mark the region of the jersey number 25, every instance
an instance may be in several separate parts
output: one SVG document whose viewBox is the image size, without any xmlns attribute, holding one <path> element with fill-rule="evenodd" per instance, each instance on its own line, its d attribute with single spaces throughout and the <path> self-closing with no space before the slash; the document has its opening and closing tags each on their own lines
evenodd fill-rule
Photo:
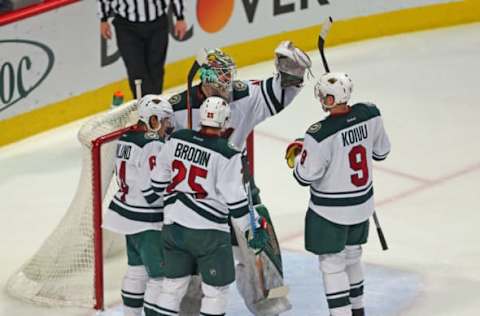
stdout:
<svg viewBox="0 0 480 316">
<path fill-rule="evenodd" d="M 195 194 L 195 198 L 204 198 L 207 196 L 207 192 L 205 190 L 200 184 L 196 182 L 196 177 L 206 178 L 208 171 L 205 169 L 198 167 L 194 165 L 191 165 L 189 171 L 183 162 L 179 160 L 174 160 L 172 163 L 172 171 L 177 171 L 171 183 L 167 188 L 167 192 L 172 192 L 175 188 L 178 185 L 187 178 L 187 172 L 188 174 L 188 184 L 191 189 Z"/>
</svg>

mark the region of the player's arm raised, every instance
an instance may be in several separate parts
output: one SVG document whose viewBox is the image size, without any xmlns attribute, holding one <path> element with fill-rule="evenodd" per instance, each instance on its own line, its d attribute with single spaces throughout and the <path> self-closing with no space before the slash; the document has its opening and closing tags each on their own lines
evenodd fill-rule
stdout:
<svg viewBox="0 0 480 316">
<path fill-rule="evenodd" d="M 310 72 L 311 62 L 309 56 L 300 49 L 294 46 L 292 42 L 288 41 L 283 41 L 275 50 L 275 60 L 276 74 L 268 79 L 259 81 L 250 81 L 249 88 L 252 100 L 248 103 L 255 108 L 254 113 L 256 114 L 254 118 L 256 124 L 264 120 L 269 117 L 277 114 L 290 104 L 302 88 L 306 71 Z"/>
</svg>

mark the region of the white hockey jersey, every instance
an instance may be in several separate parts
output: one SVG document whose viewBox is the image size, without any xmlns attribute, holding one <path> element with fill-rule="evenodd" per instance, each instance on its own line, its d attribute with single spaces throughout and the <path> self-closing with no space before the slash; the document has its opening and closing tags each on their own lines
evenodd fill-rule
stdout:
<svg viewBox="0 0 480 316">
<path fill-rule="evenodd" d="M 227 127 L 233 129 L 232 135 L 231 133 L 229 140 L 235 147 L 241 149 L 243 147 L 247 137 L 254 127 L 268 118 L 281 112 L 285 107 L 289 105 L 294 98 L 300 91 L 302 87 L 292 87 L 282 88 L 280 84 L 280 76 L 276 75 L 265 80 L 239 81 L 233 81 L 233 99 L 229 104 L 231 112 L 231 116 Z M 187 93 L 185 91 L 171 97 L 169 100 L 172 105 L 174 112 L 176 129 L 187 128 Z M 202 103 L 206 98 L 202 92 L 199 85 L 193 87 L 192 92 L 193 96 L 192 113 L 192 126 L 194 130 L 200 130 L 200 114 L 199 109 Z"/>
<path fill-rule="evenodd" d="M 294 176 L 301 185 L 310 186 L 310 199 L 309 206 L 313 211 L 332 222 L 345 225 L 357 224 L 368 219 L 374 211 L 372 160 L 384 160 L 390 152 L 390 144 L 389 139 L 385 131 L 380 113 L 375 105 L 358 103 L 352 106 L 349 114 L 339 115 L 331 115 L 319 122 L 312 125 L 305 134 L 303 150 L 295 160 Z"/>
<path fill-rule="evenodd" d="M 130 132 L 123 135 L 117 142 L 115 168 L 115 175 L 119 189 L 114 196 L 105 214 L 103 222 L 103 227 L 112 231 L 123 234 L 133 234 L 147 230 L 161 230 L 163 219 L 163 201 L 161 197 L 155 193 L 151 184 L 151 170 L 155 169 L 156 161 L 156 157 L 164 143 L 162 139 L 150 139 L 146 137 L 144 133 Z"/>
<path fill-rule="evenodd" d="M 164 221 L 166 225 L 174 222 L 186 227 L 196 229 L 212 229 L 229 232 L 228 220 L 229 214 L 244 232 L 249 228 L 249 216 L 247 195 L 242 182 L 241 163 L 241 154 L 229 145 L 225 138 L 214 136 L 206 136 L 197 131 L 184 129 L 175 132 L 157 157 L 157 165 L 152 174 L 152 183 L 156 192 L 164 193 L 165 217 Z"/>
</svg>

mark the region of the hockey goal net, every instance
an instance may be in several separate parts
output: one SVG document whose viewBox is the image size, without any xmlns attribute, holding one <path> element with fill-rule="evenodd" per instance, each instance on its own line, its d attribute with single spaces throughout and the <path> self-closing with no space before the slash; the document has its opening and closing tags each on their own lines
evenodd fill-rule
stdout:
<svg viewBox="0 0 480 316">
<path fill-rule="evenodd" d="M 7 283 L 7 293 L 28 302 L 51 306 L 74 306 L 94 308 L 99 310 L 104 308 L 106 287 L 104 283 L 104 272 L 111 285 L 112 300 L 119 301 L 120 283 L 126 266 L 124 238 L 101 228 L 102 210 L 107 206 L 118 187 L 114 178 L 115 140 L 125 132 L 136 128 L 135 124 L 138 120 L 135 101 L 131 101 L 114 109 L 91 118 L 82 125 L 77 135 L 82 147 L 82 168 L 76 193 L 65 214 L 58 225 L 36 253 L 16 272 L 11 276 Z M 253 175 L 253 132 L 247 140 L 248 153 L 251 171 Z"/>
<path fill-rule="evenodd" d="M 129 102 L 115 109 L 95 116 L 84 123 L 77 135 L 82 147 L 82 169 L 76 193 L 66 213 L 59 224 L 35 254 L 8 280 L 7 291 L 13 296 L 29 302 L 52 306 L 77 306 L 103 309 L 104 302 L 103 265 L 112 258 L 124 255 L 124 239 L 118 235 L 101 230 L 102 202 L 108 203 L 116 188 L 116 184 L 113 178 L 115 147 L 114 140 L 136 123 L 138 119 L 135 102 Z M 117 292 L 121 281 L 121 271 L 115 281 Z"/>
</svg>

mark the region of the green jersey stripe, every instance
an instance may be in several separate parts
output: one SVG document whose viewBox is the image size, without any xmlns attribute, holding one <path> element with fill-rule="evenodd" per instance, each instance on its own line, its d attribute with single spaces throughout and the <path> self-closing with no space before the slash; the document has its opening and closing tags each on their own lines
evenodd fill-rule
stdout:
<svg viewBox="0 0 480 316">
<path fill-rule="evenodd" d="M 304 179 L 299 175 L 298 174 L 296 170 L 296 168 L 293 172 L 294 177 L 300 185 L 304 186 L 308 186 L 312 183 L 310 182 L 309 182 Z"/>
<path fill-rule="evenodd" d="M 155 193 L 153 193 L 147 196 L 144 196 L 147 202 L 151 204 L 158 200 L 161 197 Z"/>
<path fill-rule="evenodd" d="M 267 93 L 274 107 L 277 114 L 283 110 L 284 109 L 284 105 L 278 101 L 274 93 L 273 88 L 273 77 L 269 77 L 271 78 L 267 79 L 266 84 Z"/>
<path fill-rule="evenodd" d="M 315 188 L 311 187 L 312 192 L 317 195 L 337 195 L 354 194 L 361 193 L 366 191 L 370 189 L 373 184 L 373 182 L 370 182 L 365 188 L 358 190 L 353 191 L 335 192 L 327 192 L 316 190 Z"/>
<path fill-rule="evenodd" d="M 263 80 L 260 84 L 260 88 L 264 101 L 266 104 L 271 116 L 273 116 L 275 114 L 272 106 L 271 106 L 269 101 L 268 101 L 264 87 L 264 82 Z"/>
<path fill-rule="evenodd" d="M 182 193 L 177 193 L 177 194 L 169 197 L 165 199 L 164 204 L 166 206 L 172 204 L 174 204 L 177 200 L 183 203 L 187 207 L 201 216 L 210 221 L 220 224 L 225 224 L 228 222 L 227 217 L 220 217 L 213 214 L 209 211 L 204 209 L 195 203 L 184 194 Z"/>
<path fill-rule="evenodd" d="M 319 197 L 312 194 L 310 196 L 311 202 L 317 206 L 326 206 L 330 207 L 345 206 L 351 206 L 355 205 L 362 204 L 370 199 L 373 195 L 373 186 L 366 194 L 359 196 L 355 197 L 343 198 L 331 198 Z"/>
<path fill-rule="evenodd" d="M 242 204 L 246 202 L 248 203 L 248 199 L 244 199 L 239 201 L 231 203 L 226 203 L 228 207 L 233 207 L 237 205 Z"/>
<path fill-rule="evenodd" d="M 121 216 L 133 221 L 147 222 L 151 223 L 155 223 L 162 222 L 163 220 L 163 212 L 147 213 L 143 213 L 130 211 L 123 208 L 119 205 L 112 201 L 109 206 L 109 208 L 117 213 Z"/>
<path fill-rule="evenodd" d="M 156 211 L 161 210 L 164 208 L 161 206 L 141 206 L 131 205 L 126 203 L 122 201 L 116 196 L 115 195 L 113 201 L 112 199 L 112 204 L 114 201 L 117 205 L 118 204 L 124 208 L 124 209 L 129 208 L 141 210 L 149 210 Z"/>
<path fill-rule="evenodd" d="M 231 216 L 235 218 L 239 218 L 249 213 L 249 209 L 248 205 L 238 208 L 234 209 L 231 209 L 229 208 Z"/>
</svg>

